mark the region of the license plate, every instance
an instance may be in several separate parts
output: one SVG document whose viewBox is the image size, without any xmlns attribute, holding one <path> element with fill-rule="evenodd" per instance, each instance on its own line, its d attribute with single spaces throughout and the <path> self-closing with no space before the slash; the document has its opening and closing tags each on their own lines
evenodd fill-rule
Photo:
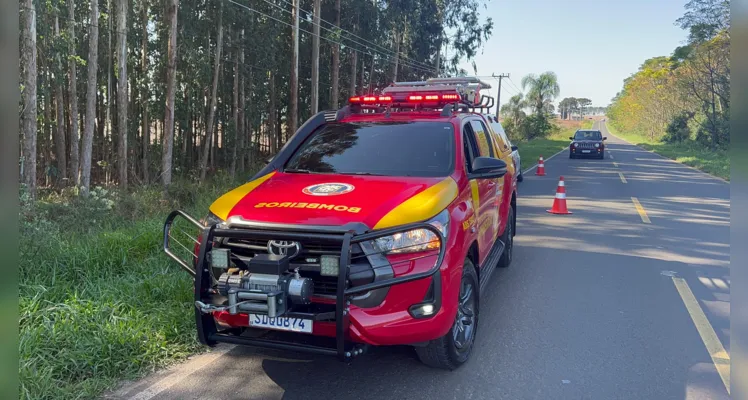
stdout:
<svg viewBox="0 0 748 400">
<path fill-rule="evenodd" d="M 582 150 L 582 153 L 589 153 L 592 151 L 590 150 Z"/>
<path fill-rule="evenodd" d="M 266 315 L 249 314 L 249 325 L 253 327 L 257 327 L 287 331 L 308 333 L 312 333 L 313 320 L 295 318 L 281 317 L 270 318 Z"/>
</svg>

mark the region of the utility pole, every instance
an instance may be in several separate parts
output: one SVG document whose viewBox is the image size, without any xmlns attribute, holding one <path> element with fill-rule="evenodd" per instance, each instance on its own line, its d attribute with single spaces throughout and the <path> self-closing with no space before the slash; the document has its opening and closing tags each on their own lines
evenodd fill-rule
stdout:
<svg viewBox="0 0 748 400">
<path fill-rule="evenodd" d="M 312 54 L 312 81 L 311 106 L 312 110 L 310 114 L 314 115 L 318 112 L 319 96 L 319 62 L 320 40 L 320 16 L 321 0 L 314 0 L 313 33 L 314 31 Z"/>
<path fill-rule="evenodd" d="M 495 75 L 497 74 L 492 74 L 492 78 L 493 77 L 498 80 L 499 84 L 498 85 L 498 90 L 496 102 L 496 118 L 498 121 L 499 117 L 500 103 L 501 89 L 502 79 L 505 78 L 509 78 L 509 74 L 503 74 Z"/>
<path fill-rule="evenodd" d="M 293 3 L 294 6 L 293 11 L 294 26 L 292 31 L 294 44 L 293 42 L 292 66 L 290 87 L 290 106 L 289 137 L 295 133 L 298 123 L 298 82 L 299 38 L 299 8 L 300 0 L 294 0 Z"/>
</svg>

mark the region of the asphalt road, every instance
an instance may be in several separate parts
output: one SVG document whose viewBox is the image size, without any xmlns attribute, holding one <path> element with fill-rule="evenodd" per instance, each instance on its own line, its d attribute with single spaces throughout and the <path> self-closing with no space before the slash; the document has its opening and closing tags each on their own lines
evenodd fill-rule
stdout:
<svg viewBox="0 0 748 400">
<path fill-rule="evenodd" d="M 175 367 L 126 386 L 106 397 L 128 399 L 393 399 L 715 399 L 730 398 L 718 369 L 729 376 L 729 315 L 730 311 L 729 240 L 729 184 L 643 150 L 614 137 L 602 126 L 609 147 L 605 160 L 569 160 L 567 150 L 546 161 L 546 177 L 537 177 L 532 169 L 520 185 L 515 260 L 509 269 L 496 271 L 489 286 L 491 292 L 484 295 L 476 347 L 471 361 L 453 373 L 421 366 L 411 348 L 379 348 L 349 365 L 327 358 L 225 346 Z M 568 206 L 574 215 L 548 215 L 560 174 L 565 177 Z"/>
</svg>

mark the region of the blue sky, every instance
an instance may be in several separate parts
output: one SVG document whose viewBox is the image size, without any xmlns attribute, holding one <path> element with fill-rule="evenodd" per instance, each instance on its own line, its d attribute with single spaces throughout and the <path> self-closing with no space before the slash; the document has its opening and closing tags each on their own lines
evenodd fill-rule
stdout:
<svg viewBox="0 0 748 400">
<path fill-rule="evenodd" d="M 509 73 L 511 80 L 503 79 L 501 104 L 518 91 L 522 77 L 529 73 L 556 72 L 562 93 L 556 101 L 566 97 L 589 97 L 595 106 L 606 106 L 622 87 L 624 79 L 634 73 L 647 58 L 669 54 L 686 39 L 687 33 L 673 24 L 684 12 L 685 0 L 502 0 L 489 0 L 487 9 L 482 12 L 482 17 L 491 17 L 495 23 L 492 36 L 475 59 L 479 75 Z M 493 96 L 497 90 L 497 81 L 491 80 Z M 462 66 L 472 75 L 472 67 L 468 62 Z"/>
</svg>

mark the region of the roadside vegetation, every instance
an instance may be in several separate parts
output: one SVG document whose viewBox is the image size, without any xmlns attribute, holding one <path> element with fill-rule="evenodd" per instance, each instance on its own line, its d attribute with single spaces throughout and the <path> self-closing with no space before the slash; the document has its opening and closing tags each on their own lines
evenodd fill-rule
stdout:
<svg viewBox="0 0 748 400">
<path fill-rule="evenodd" d="M 93 398 L 122 379 L 130 379 L 184 358 L 202 349 L 194 335 L 192 279 L 164 256 L 161 246 L 163 220 L 170 210 L 180 207 L 200 217 L 215 198 L 237 184 L 226 175 L 219 175 L 209 183 L 201 186 L 183 181 L 175 181 L 165 199 L 161 187 L 141 187 L 136 192 L 123 194 L 115 189 L 93 188 L 88 197 L 77 196 L 73 191 L 41 193 L 38 201 L 32 202 L 27 194 L 22 196 L 20 240 L 20 363 L 21 399 L 80 399 Z"/>
<path fill-rule="evenodd" d="M 686 13 L 675 22 L 689 33 L 688 42 L 683 46 L 676 48 L 670 56 L 656 57 L 645 61 L 637 72 L 625 80 L 623 89 L 613 100 L 607 111 L 610 120 L 608 125 L 615 134 L 634 143 L 667 157 L 729 180 L 729 168 L 730 70 L 730 2 L 726 0 L 692 0 L 685 5 Z"/>
</svg>

